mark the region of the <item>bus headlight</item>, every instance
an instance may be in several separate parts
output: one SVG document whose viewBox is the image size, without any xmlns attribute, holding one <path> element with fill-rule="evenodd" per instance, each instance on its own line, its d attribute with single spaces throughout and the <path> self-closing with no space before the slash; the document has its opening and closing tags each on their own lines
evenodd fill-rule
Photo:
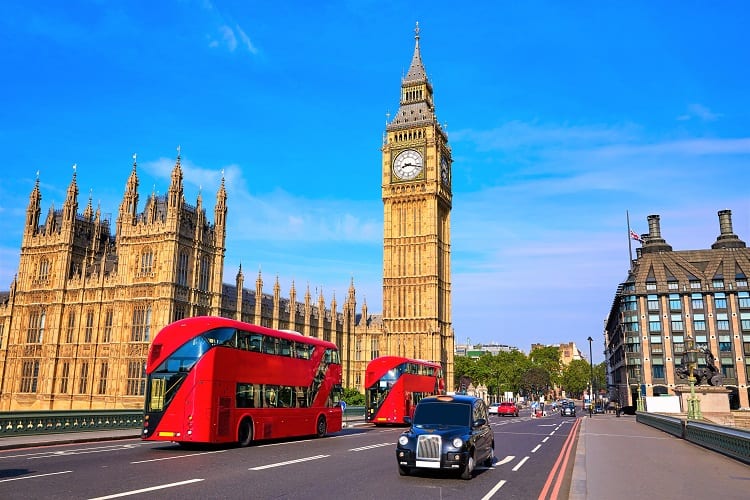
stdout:
<svg viewBox="0 0 750 500">
<path fill-rule="evenodd" d="M 452 443 L 455 448 L 460 448 L 463 446 L 463 442 L 461 438 L 457 437 L 453 439 Z"/>
<path fill-rule="evenodd" d="M 398 441 L 401 446 L 405 446 L 408 444 L 409 440 L 409 439 L 407 436 L 403 435 L 401 435 L 398 440 Z"/>
</svg>

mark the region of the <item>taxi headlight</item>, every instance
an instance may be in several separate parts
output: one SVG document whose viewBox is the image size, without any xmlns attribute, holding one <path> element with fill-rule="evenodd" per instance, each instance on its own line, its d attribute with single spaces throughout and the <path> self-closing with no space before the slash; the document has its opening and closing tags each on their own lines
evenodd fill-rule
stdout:
<svg viewBox="0 0 750 500">
<path fill-rule="evenodd" d="M 463 446 L 463 442 L 461 438 L 457 437 L 453 439 L 452 443 L 455 448 L 460 448 Z"/>
<path fill-rule="evenodd" d="M 407 436 L 403 435 L 401 435 L 398 440 L 398 441 L 401 446 L 405 446 L 408 444 L 409 440 Z"/>
</svg>

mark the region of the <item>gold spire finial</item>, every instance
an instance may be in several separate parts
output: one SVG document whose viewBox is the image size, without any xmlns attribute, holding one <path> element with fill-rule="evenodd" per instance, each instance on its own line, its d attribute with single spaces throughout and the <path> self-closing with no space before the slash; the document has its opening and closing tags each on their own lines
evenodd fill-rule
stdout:
<svg viewBox="0 0 750 500">
<path fill-rule="evenodd" d="M 418 20 L 416 23 L 415 32 L 415 39 L 419 40 L 419 36 L 420 30 Z"/>
</svg>

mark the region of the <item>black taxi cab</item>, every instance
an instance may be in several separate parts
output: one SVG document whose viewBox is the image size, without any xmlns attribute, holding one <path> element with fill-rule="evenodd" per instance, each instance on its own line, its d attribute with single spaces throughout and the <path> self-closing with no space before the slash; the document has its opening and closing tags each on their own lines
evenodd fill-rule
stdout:
<svg viewBox="0 0 750 500">
<path fill-rule="evenodd" d="M 487 406 L 482 399 L 470 396 L 458 395 L 443 395 L 423 398 L 416 406 L 413 419 L 406 420 L 411 427 L 399 436 L 396 451 L 399 474 L 408 475 L 415 469 L 434 469 L 458 471 L 463 479 L 471 479 L 476 463 L 488 467 L 492 466 L 494 459 L 494 434 L 488 422 Z"/>
</svg>

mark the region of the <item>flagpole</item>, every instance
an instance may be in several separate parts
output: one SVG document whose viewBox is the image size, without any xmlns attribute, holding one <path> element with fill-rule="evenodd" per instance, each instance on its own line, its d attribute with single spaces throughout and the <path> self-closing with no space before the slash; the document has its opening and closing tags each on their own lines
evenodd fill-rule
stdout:
<svg viewBox="0 0 750 500">
<path fill-rule="evenodd" d="M 632 245 L 631 229 L 629 219 L 629 213 L 627 209 L 626 211 L 627 229 L 627 234 L 629 250 L 629 269 L 632 269 L 633 262 Z"/>
</svg>

